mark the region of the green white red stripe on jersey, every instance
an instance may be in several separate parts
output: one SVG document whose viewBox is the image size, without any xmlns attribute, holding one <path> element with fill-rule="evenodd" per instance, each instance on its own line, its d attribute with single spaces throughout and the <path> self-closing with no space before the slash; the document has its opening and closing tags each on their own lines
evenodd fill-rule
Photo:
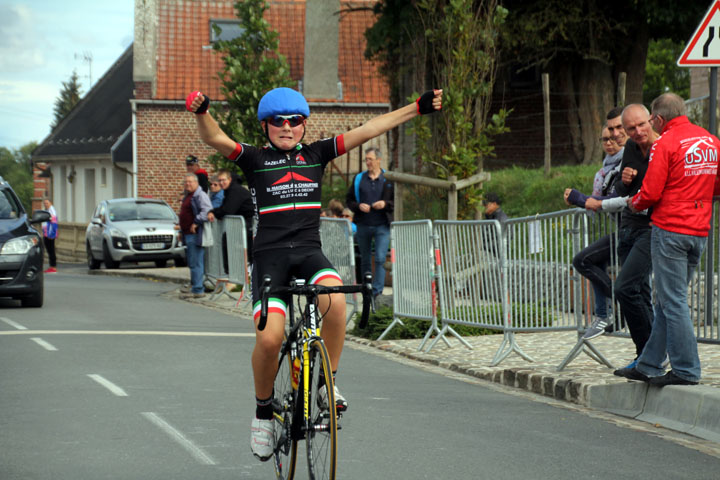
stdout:
<svg viewBox="0 0 720 480">
<path fill-rule="evenodd" d="M 277 313 L 283 315 L 283 317 L 287 317 L 287 307 L 286 303 L 279 299 L 275 298 L 270 298 L 268 301 L 268 316 L 272 313 Z M 254 320 L 258 320 L 260 316 L 261 312 L 261 301 L 257 301 L 254 305 L 253 310 L 253 316 Z"/>
<path fill-rule="evenodd" d="M 259 211 L 260 215 L 264 214 L 277 212 L 294 210 L 301 209 L 321 209 L 321 202 L 305 202 L 303 203 L 291 203 L 278 205 L 267 207 L 260 208 Z"/>
<path fill-rule="evenodd" d="M 342 284 L 342 280 L 339 274 L 333 269 L 324 269 L 319 271 L 314 275 L 310 278 L 309 284 L 318 284 L 322 281 L 326 279 L 335 279 Z"/>
</svg>

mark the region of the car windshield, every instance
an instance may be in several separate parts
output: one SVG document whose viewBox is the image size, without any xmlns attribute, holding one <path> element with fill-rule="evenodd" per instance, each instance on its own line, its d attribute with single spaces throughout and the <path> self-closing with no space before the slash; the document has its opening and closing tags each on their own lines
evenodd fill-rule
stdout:
<svg viewBox="0 0 720 480">
<path fill-rule="evenodd" d="M 13 219 L 18 218 L 20 210 L 19 206 L 15 198 L 9 190 L 3 189 L 0 193 L 0 219 Z"/>
<path fill-rule="evenodd" d="M 115 222 L 124 221 L 149 220 L 175 220 L 175 215 L 171 208 L 165 204 L 145 202 L 121 202 L 119 203 L 113 203 L 109 205 L 109 216 L 110 220 Z"/>
</svg>

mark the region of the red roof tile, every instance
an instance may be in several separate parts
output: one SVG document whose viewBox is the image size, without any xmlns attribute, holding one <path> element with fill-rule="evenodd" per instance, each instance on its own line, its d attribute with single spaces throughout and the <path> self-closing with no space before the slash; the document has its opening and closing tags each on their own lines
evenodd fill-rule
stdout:
<svg viewBox="0 0 720 480">
<path fill-rule="evenodd" d="M 224 67 L 221 57 L 210 48 L 210 19 L 236 19 L 232 1 L 211 1 L 197 2 L 170 0 L 159 0 L 158 5 L 158 28 L 157 77 L 155 99 L 183 99 L 190 91 L 201 89 L 214 99 L 222 99 L 217 73 Z M 386 82 L 378 72 L 377 66 L 364 58 L 365 40 L 364 31 L 376 21 L 371 10 L 374 0 L 361 0 L 341 1 L 341 9 L 348 6 L 356 7 L 367 5 L 368 10 L 354 10 L 340 15 L 338 75 L 343 85 L 343 103 L 388 103 L 389 91 Z M 293 80 L 302 80 L 304 66 L 305 0 L 272 0 L 266 18 L 274 29 L 279 32 L 279 50 L 289 63 Z M 337 98 L 324 100 L 337 103 Z"/>
</svg>

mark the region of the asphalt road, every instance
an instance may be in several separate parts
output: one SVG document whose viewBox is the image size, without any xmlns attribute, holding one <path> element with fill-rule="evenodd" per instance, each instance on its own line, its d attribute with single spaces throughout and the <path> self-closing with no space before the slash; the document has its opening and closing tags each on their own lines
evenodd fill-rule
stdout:
<svg viewBox="0 0 720 480">
<path fill-rule="evenodd" d="M 41 309 L 20 309 L 15 302 L 0 299 L 0 479 L 274 479 L 272 465 L 258 462 L 249 451 L 249 423 L 255 407 L 249 361 L 254 339 L 249 320 L 178 300 L 171 292 L 178 286 L 131 278 L 88 276 L 80 266 L 46 278 L 46 305 Z M 395 360 L 390 355 L 347 344 L 337 382 L 350 403 L 340 434 L 339 479 L 574 479 L 578 478 L 619 479 L 711 479 L 720 477 L 720 459 L 696 449 L 692 440 L 671 441 L 651 431 L 542 401 L 484 386 L 481 382 Z M 302 461 L 298 478 L 308 478 Z"/>
</svg>

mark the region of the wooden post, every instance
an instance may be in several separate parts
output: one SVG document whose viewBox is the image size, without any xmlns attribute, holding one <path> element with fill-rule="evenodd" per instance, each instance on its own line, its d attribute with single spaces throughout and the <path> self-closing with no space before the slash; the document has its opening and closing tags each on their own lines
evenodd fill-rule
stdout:
<svg viewBox="0 0 720 480">
<path fill-rule="evenodd" d="M 551 167 L 551 135 L 550 112 L 549 81 L 549 74 L 543 72 L 542 77 L 542 83 L 544 106 L 544 119 L 545 137 L 544 160 L 544 172 L 545 176 L 549 176 Z"/>
<path fill-rule="evenodd" d="M 620 72 L 618 76 L 617 99 L 617 106 L 621 107 L 625 106 L 626 88 L 626 79 L 627 75 L 626 72 Z"/>
<path fill-rule="evenodd" d="M 453 175 L 448 176 L 448 180 L 451 184 L 448 190 L 448 220 L 457 220 L 458 206 L 458 198 L 456 182 L 457 182 L 457 177 Z"/>
</svg>

